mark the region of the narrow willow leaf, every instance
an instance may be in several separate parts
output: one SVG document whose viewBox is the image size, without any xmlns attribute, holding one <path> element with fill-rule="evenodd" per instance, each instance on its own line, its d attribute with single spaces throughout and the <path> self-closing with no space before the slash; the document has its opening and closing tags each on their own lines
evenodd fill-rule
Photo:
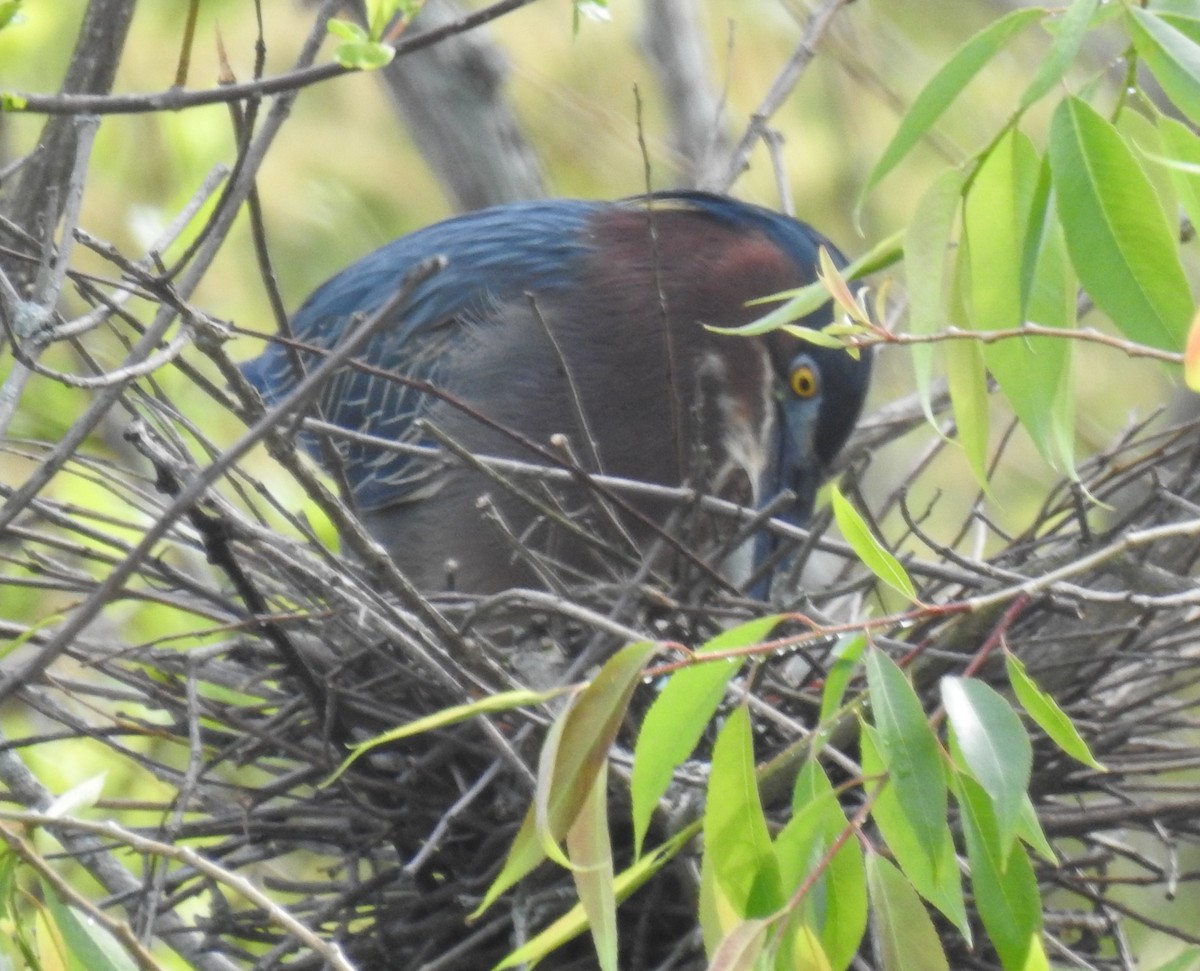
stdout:
<svg viewBox="0 0 1200 971">
<path fill-rule="evenodd" d="M 423 733 L 452 725 L 483 714 L 491 714 L 544 703 L 571 690 L 566 686 L 543 691 L 517 690 L 490 695 L 471 703 L 450 707 L 413 721 L 360 743 L 355 746 L 351 753 L 322 785 L 327 786 L 338 779 L 355 761 L 375 748 Z"/>
<path fill-rule="evenodd" d="M 1129 11 L 1128 22 L 1132 39 L 1139 54 L 1171 100 L 1196 123 L 1200 123 L 1200 45 L 1166 18 L 1152 12 L 1133 7 Z"/>
<path fill-rule="evenodd" d="M 1180 202 L 1193 225 L 1200 225 L 1200 138 L 1186 125 L 1166 115 L 1159 115 L 1158 124 L 1164 149 L 1170 160 L 1195 167 L 1189 171 L 1177 165 L 1168 165 L 1168 171 L 1174 183 Z"/>
<path fill-rule="evenodd" d="M 1017 130 L 1010 130 L 979 165 L 964 206 L 964 229 L 968 245 L 965 251 L 970 261 L 969 324 L 973 330 L 1018 329 L 1033 314 L 1026 315 L 1038 270 L 1049 268 L 1039 255 L 1047 216 L 1044 205 L 1049 185 L 1041 186 L 1042 164 L 1030 140 Z M 1061 421 L 1064 400 L 1069 398 L 1069 342 L 1060 338 L 1032 337 L 991 342 L 982 345 L 983 361 L 1044 459 L 1055 468 L 1071 467 L 1070 455 L 1061 454 L 1065 437 Z"/>
<path fill-rule="evenodd" d="M 1023 802 L 1021 818 L 1018 830 L 1018 836 L 1044 860 L 1053 865 L 1058 865 L 1058 859 L 1043 830 L 1035 808 L 1031 799 L 1027 796 Z"/>
<path fill-rule="evenodd" d="M 866 657 L 870 702 L 878 730 L 864 725 L 860 735 L 864 773 L 870 778 L 886 772 L 887 782 L 877 797 L 871 814 L 900 865 L 918 891 L 953 923 L 968 941 L 972 932 L 966 915 L 954 845 L 947 819 L 948 797 L 940 746 L 931 730 L 912 687 L 897 666 L 879 650 L 871 650 Z"/>
<path fill-rule="evenodd" d="M 867 925 L 867 898 L 862 849 L 856 838 L 846 840 L 804 897 L 797 915 L 804 926 L 815 930 L 820 941 L 822 954 L 835 971 L 842 971 L 849 966 L 858 950 Z M 793 815 L 774 841 L 785 896 L 790 897 L 812 873 L 828 850 L 849 825 L 832 786 L 818 761 L 808 761 L 798 775 L 793 794 Z"/>
<path fill-rule="evenodd" d="M 911 580 L 901 564 L 874 535 L 863 518 L 834 484 L 831 488 L 831 499 L 834 516 L 840 531 L 860 559 L 874 575 L 912 601 L 916 601 L 916 590 Z"/>
<path fill-rule="evenodd" d="M 944 348 L 947 371 L 948 390 L 954 413 L 958 439 L 973 475 L 981 488 L 987 489 L 987 463 L 989 432 L 988 388 L 986 371 L 982 351 L 977 342 L 969 340 L 950 340 Z M 955 319 L 964 320 L 969 316 L 963 308 L 964 285 L 969 274 L 968 246 L 965 238 L 961 244 L 954 282 L 952 300 Z"/>
<path fill-rule="evenodd" d="M 1040 99 L 1057 85 L 1073 62 L 1087 33 L 1093 16 L 1099 4 L 1099 0 L 1074 0 L 1059 22 L 1050 51 L 1019 100 L 1018 108 L 1022 111 Z"/>
<path fill-rule="evenodd" d="M 967 920 L 966 906 L 954 848 L 954 839 L 948 824 L 943 825 L 932 846 L 922 843 L 890 785 L 883 785 L 871 810 L 871 816 L 900 867 L 919 893 L 946 916 L 967 940 L 971 941 L 971 924 Z M 870 777 L 884 773 L 877 732 L 869 725 L 864 725 L 862 734 L 863 756 L 863 772 Z"/>
<path fill-rule="evenodd" d="M 546 797 L 543 808 L 531 806 L 511 846 L 503 868 L 487 891 L 482 902 L 471 917 L 477 918 L 506 891 L 546 858 L 545 843 L 560 841 L 576 818 L 608 754 L 609 749 L 625 715 L 632 693 L 640 681 L 642 671 L 659 646 L 653 642 L 640 642 L 626 646 L 606 662 L 591 683 L 578 695 L 559 721 L 562 725 L 549 782 L 545 784 Z"/>
<path fill-rule="evenodd" d="M 942 702 L 966 767 L 992 801 L 1003 853 L 1008 853 L 1016 837 L 1032 771 L 1032 747 L 1025 728 L 1007 700 L 985 683 L 976 678 L 942 677 L 940 684 Z"/>
<path fill-rule="evenodd" d="M 567 847 L 574 867 L 573 876 L 579 897 L 591 930 L 600 971 L 618 971 L 618 938 L 613 863 L 607 814 L 607 764 L 603 764 L 581 811 L 567 833 Z"/>
<path fill-rule="evenodd" d="M 1042 17 L 1043 11 L 1035 9 L 1014 10 L 998 19 L 966 41 L 937 72 L 916 98 L 865 184 L 863 192 L 864 197 L 906 156 L 961 93 L 963 89 L 994 56 L 1018 33 Z"/>
<path fill-rule="evenodd" d="M 589 925 L 581 904 L 576 904 L 569 911 L 531 939 L 508 955 L 495 967 L 495 971 L 536 963 L 585 931 Z M 616 900 L 619 904 L 640 888 L 693 840 L 701 828 L 698 822 L 686 827 L 665 843 L 649 853 L 616 876 L 614 886 Z"/>
<path fill-rule="evenodd" d="M 772 925 L 769 921 L 758 919 L 746 921 L 736 926 L 730 933 L 717 947 L 708 965 L 708 971 L 753 971 L 761 967 L 759 960 L 763 954 Z"/>
<path fill-rule="evenodd" d="M 1051 971 L 1041 940 L 1042 906 L 1036 877 L 1023 845 L 1014 842 L 1004 847 L 988 795 L 970 775 L 959 774 L 955 783 L 971 869 L 971 881 L 977 907 L 991 943 L 995 947 L 1005 971 Z"/>
<path fill-rule="evenodd" d="M 746 709 L 740 706 L 731 713 L 714 746 L 704 817 L 704 854 L 711 861 L 716 882 L 737 913 L 744 918 L 764 917 L 776 911 L 784 903 L 779 874 L 759 795 L 752 741 L 752 726 Z"/>
<path fill-rule="evenodd" d="M 1150 182 L 1137 159 L 1115 128 L 1081 99 L 1066 98 L 1055 111 L 1051 124 L 1049 153 L 1059 213 L 1071 259 L 1085 289 L 1122 332 L 1134 341 L 1169 350 L 1181 350 L 1193 309 L 1189 287 L 1182 270 L 1174 234 Z"/>
<path fill-rule="evenodd" d="M 1025 666 L 1015 655 L 1006 654 L 1006 667 L 1010 684 L 1025 711 L 1065 753 L 1091 768 L 1104 771 L 1104 767 L 1097 761 L 1071 721 L 1050 695 L 1044 692 L 1027 673 Z"/>
<path fill-rule="evenodd" d="M 868 853 L 866 867 L 871 903 L 871 924 L 874 952 L 881 971 L 950 971 L 938 934 L 916 892 L 898 869 L 877 853 Z"/>
<path fill-rule="evenodd" d="M 857 669 L 867 642 L 865 634 L 854 634 L 840 636 L 830 653 L 828 669 L 822 693 L 819 721 L 823 726 L 830 721 L 842 705 L 846 690 Z"/>
<path fill-rule="evenodd" d="M 871 815 L 896 861 L 920 895 L 945 915 L 969 942 L 971 935 L 953 839 L 948 823 L 944 820 L 931 845 L 921 840 L 911 822 L 905 814 L 894 789 L 890 784 L 885 784 L 877 794 Z M 886 774 L 878 734 L 870 725 L 863 725 L 861 735 L 863 773 L 869 778 Z"/>
<path fill-rule="evenodd" d="M 824 282 L 818 280 L 805 286 L 752 300 L 748 305 L 775 303 L 781 300 L 785 302 L 756 320 L 740 327 L 728 328 L 706 325 L 706 329 L 716 333 L 752 336 L 769 332 L 790 324 L 816 311 L 830 301 L 830 293 Z M 881 241 L 842 269 L 841 274 L 845 279 L 855 279 L 887 267 L 899 259 L 901 234 L 897 232 Z"/>
<path fill-rule="evenodd" d="M 692 753 L 716 712 L 729 682 L 743 666 L 741 659 L 725 659 L 680 669 L 671 676 L 643 719 L 635 748 L 631 784 L 631 797 L 636 855 L 640 855 L 645 835 L 658 802 L 666 792 L 675 771 Z M 779 614 L 753 620 L 721 633 L 698 649 L 696 656 L 746 647 L 764 640 L 779 621 Z"/>
<path fill-rule="evenodd" d="M 1050 390 L 1037 395 L 1043 406 L 1040 415 L 1029 417 L 1030 427 L 1037 429 L 1034 438 L 1046 462 L 1052 467 L 1074 478 L 1075 401 L 1072 362 L 1072 341 L 1030 337 L 1025 342 L 1036 361 L 1037 372 Z M 1078 283 L 1070 263 L 1061 226 L 1051 208 L 1041 207 L 1028 232 L 1033 261 L 1025 307 L 1025 319 L 1043 326 L 1067 330 L 1076 325 Z M 1049 164 L 1044 162 L 1042 183 L 1048 188 L 1050 183 Z"/>
<path fill-rule="evenodd" d="M 73 909 L 59 899 L 55 891 L 43 883 L 43 897 L 63 942 L 71 959 L 70 966 L 91 971 L 135 971 L 138 965 L 110 934 L 107 930 L 98 926 L 90 919 L 82 920 Z"/>
<path fill-rule="evenodd" d="M 890 786 L 895 792 L 903 810 L 924 846 L 931 848 L 937 846 L 942 830 L 946 823 L 947 793 L 940 747 L 913 688 L 899 667 L 881 649 L 873 649 L 867 654 L 866 663 L 870 705 Z"/>
<path fill-rule="evenodd" d="M 837 971 L 837 966 L 833 964 L 826 954 L 819 938 L 814 930 L 806 924 L 802 924 L 794 930 L 788 943 L 790 947 L 790 960 L 782 967 L 802 969 L 806 971 Z"/>
<path fill-rule="evenodd" d="M 951 169 L 942 173 L 923 195 L 906 232 L 904 244 L 906 281 L 909 297 L 909 330 L 916 335 L 932 334 L 945 327 L 949 317 L 946 302 L 947 280 L 946 266 L 951 247 L 953 227 L 963 189 L 964 177 L 960 171 Z M 914 344 L 912 350 L 918 396 L 929 424 L 938 427 L 930 404 L 935 346 L 931 344 Z"/>
</svg>

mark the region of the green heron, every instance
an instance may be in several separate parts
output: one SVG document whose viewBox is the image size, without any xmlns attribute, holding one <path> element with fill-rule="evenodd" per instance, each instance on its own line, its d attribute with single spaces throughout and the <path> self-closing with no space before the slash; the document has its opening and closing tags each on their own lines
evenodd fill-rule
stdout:
<svg viewBox="0 0 1200 971">
<path fill-rule="evenodd" d="M 309 368 L 358 320 L 384 305 L 414 267 L 433 255 L 445 257 L 445 268 L 417 285 L 358 355 L 363 367 L 343 367 L 324 386 L 317 400 L 324 420 L 361 435 L 334 443 L 361 520 L 420 589 L 487 593 L 521 585 L 543 585 L 520 544 L 584 578 L 603 569 L 597 544 L 588 541 L 606 514 L 629 548 L 663 547 L 662 525 L 679 522 L 666 501 L 626 496 L 613 507 L 578 480 L 564 489 L 521 482 L 544 503 L 541 507 L 501 487 L 477 466 L 388 449 L 383 443 L 453 444 L 471 454 L 539 462 L 553 441 L 559 454 L 590 473 L 665 485 L 688 485 L 759 507 L 786 491 L 793 496 L 779 515 L 798 525 L 808 521 L 823 472 L 851 433 L 866 394 L 870 359 L 807 342 L 781 330 L 752 338 L 716 333 L 704 326 L 738 327 L 764 312 L 748 302 L 814 281 L 820 246 L 841 260 L 829 241 L 799 221 L 753 205 L 699 192 L 666 192 L 614 202 L 555 200 L 506 205 L 462 215 L 396 240 L 355 263 L 318 288 L 297 312 L 291 326 Z M 286 348 L 275 343 L 243 370 L 269 403 L 280 399 L 300 378 Z M 768 538 L 745 541 L 717 566 L 727 579 L 742 583 L 770 549 Z M 829 304 L 798 322 L 813 329 L 832 322 Z M 305 447 L 320 457 L 317 439 L 304 432 Z M 556 502 L 565 523 L 546 511 Z"/>
</svg>

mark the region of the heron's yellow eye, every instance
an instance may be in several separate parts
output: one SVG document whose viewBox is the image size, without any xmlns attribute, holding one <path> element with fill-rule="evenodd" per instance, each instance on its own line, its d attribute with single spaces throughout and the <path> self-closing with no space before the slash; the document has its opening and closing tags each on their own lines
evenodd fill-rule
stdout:
<svg viewBox="0 0 1200 971">
<path fill-rule="evenodd" d="M 807 364 L 802 364 L 795 367 L 789 375 L 789 385 L 792 392 L 798 397 L 804 399 L 811 398 L 819 392 L 819 380 L 815 369 Z"/>
</svg>

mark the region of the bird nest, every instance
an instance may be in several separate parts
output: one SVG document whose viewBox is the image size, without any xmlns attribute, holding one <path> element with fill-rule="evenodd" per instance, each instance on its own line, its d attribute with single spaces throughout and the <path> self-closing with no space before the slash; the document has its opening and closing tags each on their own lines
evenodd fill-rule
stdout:
<svg viewBox="0 0 1200 971">
<path fill-rule="evenodd" d="M 286 503 L 149 385 L 126 391 L 125 458 L 70 455 L 62 474 L 73 486 L 28 497 L 2 538 L 9 596 L 52 597 L 65 611 L 40 625 L 5 622 L 20 644 L 4 665 L 26 677 L 15 698 L 24 733 L 9 738 L 0 766 L 16 816 L 43 823 L 109 893 L 99 906 L 119 930 L 153 928 L 198 967 L 319 968 L 344 960 L 356 968 L 488 968 L 568 909 L 576 898 L 569 873 L 547 863 L 479 918 L 470 922 L 533 797 L 539 747 L 555 708 L 533 705 L 438 728 L 378 749 L 333 780 L 349 745 L 439 711 L 524 684 L 584 678 L 619 647 L 639 638 L 693 645 L 763 610 L 684 557 L 637 570 L 615 550 L 612 568 L 583 583 L 541 564 L 556 585 L 484 599 L 461 596 L 431 601 L 412 591 L 278 433 L 271 449 L 341 533 L 346 554 L 333 553 Z M 1026 532 L 998 539 L 982 558 L 930 538 L 904 504 L 905 488 L 874 506 L 877 517 L 899 511 L 906 535 L 897 538 L 923 607 L 872 623 L 872 639 L 909 668 L 933 710 L 937 677 L 944 672 L 992 672 L 991 646 L 1015 651 L 1072 717 L 1107 772 L 1090 770 L 1039 740 L 1031 793 L 1060 862 L 1037 864 L 1052 952 L 1066 967 L 1133 968 L 1128 934 L 1147 927 L 1196 944 L 1195 927 L 1163 916 L 1159 900 L 1192 891 L 1200 817 L 1195 564 L 1200 425 L 1138 426 L 1051 491 Z M 863 622 L 876 580 L 819 516 L 809 532 L 791 531 L 804 591 L 777 604 L 808 637 L 805 648 L 775 652 L 736 688 L 752 696 L 758 758 L 768 758 L 811 732 L 836 630 Z M 706 966 L 696 916 L 697 856 L 685 851 L 620 909 L 623 968 L 694 968 Z M 92 803 L 49 819 L 51 792 L 23 764 L 42 766 L 66 739 L 108 769 L 110 782 Z M 624 773 L 638 718 L 658 689 L 646 683 L 614 753 L 611 793 L 618 867 L 630 858 Z M 652 835 L 662 840 L 699 811 L 707 741 L 678 777 Z M 896 409 L 869 417 L 849 457 L 851 485 L 869 474 L 872 446 L 913 423 Z M 824 750 L 835 781 L 856 771 L 855 731 L 847 729 Z M 949 929 L 945 940 L 953 967 L 998 968 L 986 945 L 972 954 Z M 560 949 L 546 964 L 560 968 L 595 966 L 586 937 Z M 52 462 L 63 446 L 29 442 L 7 445 L 9 461 Z M 701 500 L 677 490 L 680 517 L 695 515 Z M 72 631 L 71 620 L 95 601 L 89 622 Z M 868 941 L 856 967 L 875 967 Z M 515 536 L 522 556 L 538 553 Z"/>
</svg>

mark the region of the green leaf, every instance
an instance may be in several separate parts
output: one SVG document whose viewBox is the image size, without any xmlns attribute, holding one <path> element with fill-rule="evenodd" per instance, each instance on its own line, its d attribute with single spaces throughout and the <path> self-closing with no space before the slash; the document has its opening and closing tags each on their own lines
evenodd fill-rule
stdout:
<svg viewBox="0 0 1200 971">
<path fill-rule="evenodd" d="M 1184 210 L 1194 226 L 1200 225 L 1200 138 L 1186 125 L 1166 115 L 1159 115 L 1158 125 L 1165 150 L 1173 161 L 1194 167 L 1190 172 L 1178 166 L 1169 166 L 1169 172 Z"/>
<path fill-rule="evenodd" d="M 869 853 L 865 862 L 871 902 L 871 924 L 874 952 L 880 971 L 950 971 L 937 931 L 919 897 L 899 870 L 877 853 Z"/>
<path fill-rule="evenodd" d="M 1018 836 L 1047 862 L 1057 865 L 1058 859 L 1043 830 L 1031 799 L 1027 795 L 1023 802 L 1021 817 L 1018 829 Z"/>
<path fill-rule="evenodd" d="M 390 63 L 396 53 L 392 46 L 376 42 L 346 42 L 334 48 L 333 57 L 342 67 L 354 70 L 369 70 L 381 68 Z"/>
<path fill-rule="evenodd" d="M 749 715 L 743 706 L 731 713 L 714 746 L 704 817 L 704 854 L 711 863 L 716 882 L 738 916 L 745 918 L 766 917 L 777 910 L 784 903 L 779 873 L 760 799 L 752 742 L 752 728 Z"/>
<path fill-rule="evenodd" d="M 618 946 L 613 862 L 607 814 L 607 766 L 605 762 L 593 783 L 581 811 L 567 834 L 567 846 L 574 868 L 572 872 L 581 903 L 587 916 L 595 947 L 600 971 L 618 971 Z"/>
<path fill-rule="evenodd" d="M 1040 186 L 1041 165 L 1035 149 L 1024 135 L 1013 129 L 1000 140 L 980 164 L 964 205 L 965 255 L 969 262 L 969 327 L 980 330 L 1013 330 L 1023 325 L 1035 275 L 1040 265 L 1044 275 L 1037 282 L 1044 286 L 1054 251 L 1047 252 L 1045 261 L 1039 259 L 1046 219 L 1045 193 Z M 1062 421 L 1070 417 L 1069 372 L 1069 342 L 1060 338 L 1030 337 L 990 342 L 982 345 L 983 360 L 1021 423 L 1047 462 L 1057 468 L 1071 468 L 1070 435 L 1070 425 Z M 1073 309 L 1074 292 L 1069 295 Z"/>
<path fill-rule="evenodd" d="M 339 18 L 331 18 L 327 23 L 327 29 L 329 33 L 346 41 L 355 42 L 368 42 L 370 38 L 366 30 L 360 25 L 354 22 Z"/>
<path fill-rule="evenodd" d="M 876 648 L 867 654 L 867 670 L 871 704 L 879 730 L 864 725 L 860 734 L 864 775 L 871 777 L 886 773 L 888 782 L 876 797 L 871 815 L 897 860 L 920 894 L 945 914 L 969 941 L 970 935 L 952 837 L 947 820 L 947 790 L 940 748 L 910 684 L 893 661 Z"/>
<path fill-rule="evenodd" d="M 857 839 L 852 837 L 845 841 L 804 897 L 798 916 L 801 923 L 817 932 L 825 960 L 837 971 L 847 968 L 857 952 L 867 925 L 867 898 L 862 849 Z M 793 794 L 793 815 L 776 838 L 774 846 L 785 896 L 793 895 L 849 825 L 835 792 L 819 763 L 809 760 L 798 775 Z"/>
<path fill-rule="evenodd" d="M 1032 763 L 1032 747 L 1025 729 L 1016 713 L 1005 699 L 987 684 L 976 678 L 942 677 L 940 684 L 942 702 L 966 767 L 992 800 L 1003 853 L 1007 854 L 1016 837 L 1031 777 Z"/>
<path fill-rule="evenodd" d="M 972 888 L 981 919 L 1006 971 L 1051 971 L 1041 940 L 1042 910 L 1037 880 L 1024 847 L 1016 842 L 1004 846 L 988 794 L 974 779 L 965 774 L 958 774 L 956 788 L 970 864 Z"/>
<path fill-rule="evenodd" d="M 789 950 L 788 955 L 781 955 L 781 959 L 776 961 L 776 967 L 804 969 L 802 971 L 837 971 L 836 967 L 825 953 L 820 941 L 814 930 L 806 924 L 801 924 L 791 932 L 785 943 Z"/>
<path fill-rule="evenodd" d="M 904 239 L 905 271 L 909 300 L 909 329 L 913 334 L 926 335 L 939 331 L 948 324 L 946 263 L 951 253 L 952 234 L 965 179 L 956 168 L 942 173 L 921 197 Z M 917 391 L 929 424 L 938 427 L 930 405 L 935 346 L 931 344 L 915 344 L 912 349 Z"/>
<path fill-rule="evenodd" d="M 769 933 L 772 927 L 772 922 L 759 919 L 752 919 L 737 924 L 715 949 L 708 967 L 712 971 L 755 971 L 761 967 L 759 960 L 766 946 Z"/>
<path fill-rule="evenodd" d="M 1150 182 L 1136 158 L 1114 127 L 1082 100 L 1068 97 L 1060 104 L 1051 121 L 1050 160 L 1059 213 L 1071 259 L 1085 289 L 1122 332 L 1134 341 L 1169 350 L 1182 350 L 1192 310 L 1191 294 L 1179 260 L 1173 228 L 1168 222 Z"/>
<path fill-rule="evenodd" d="M 659 648 L 654 642 L 639 642 L 627 646 L 607 661 L 593 680 L 575 699 L 558 720 L 558 724 L 548 735 L 548 745 L 557 739 L 549 781 L 539 777 L 538 793 L 514 840 L 504 865 L 472 917 L 476 917 L 546 858 L 546 842 L 559 842 L 578 816 L 607 757 L 609 749 L 625 716 L 632 693 L 640 682 L 643 667 Z"/>
<path fill-rule="evenodd" d="M 74 910 L 59 899 L 51 887 L 43 883 L 43 897 L 72 962 L 72 966 L 93 971 L 135 971 L 138 965 L 107 930 L 98 926 L 90 919 L 82 921 Z"/>
<path fill-rule="evenodd" d="M 987 489 L 987 469 L 989 426 L 988 384 L 982 349 L 975 340 L 950 340 L 944 349 L 946 363 L 948 390 L 954 414 L 958 439 L 973 475 L 981 488 Z M 951 296 L 952 319 L 963 323 L 970 318 L 966 310 L 966 294 L 969 288 L 969 257 L 962 252 L 968 244 L 965 238 L 960 245 L 960 253 L 952 283 Z"/>
<path fill-rule="evenodd" d="M 544 703 L 567 692 L 570 688 L 560 687 L 537 692 L 523 689 L 489 695 L 477 701 L 444 709 L 413 721 L 357 744 L 333 774 L 321 784 L 327 786 L 333 783 L 359 758 L 376 748 L 430 731 L 442 728 L 485 714 L 491 714 Z"/>
<path fill-rule="evenodd" d="M 0 91 L 0 111 L 5 112 L 18 112 L 23 111 L 27 108 L 28 102 L 26 98 L 14 92 L 4 91 Z"/>
<path fill-rule="evenodd" d="M 495 971 L 526 965 L 533 965 L 587 929 L 588 923 L 582 904 L 577 904 L 565 914 L 507 956 L 495 967 Z M 622 902 L 639 889 L 692 841 L 700 830 L 699 821 L 685 827 L 666 842 L 616 876 L 614 887 L 616 902 Z"/>
<path fill-rule="evenodd" d="M 1168 19 L 1135 6 L 1129 9 L 1127 22 L 1138 53 L 1172 101 L 1196 123 L 1200 123 L 1200 44 L 1179 29 Z"/>
<path fill-rule="evenodd" d="M 21 6 L 22 0 L 3 0 L 0 4 L 0 29 L 23 22 L 23 15 L 21 12 Z"/>
<path fill-rule="evenodd" d="M 867 643 L 865 635 L 860 633 L 840 636 L 828 656 L 830 661 L 823 689 L 819 719 L 821 725 L 828 723 L 841 707 L 846 690 L 856 670 Z"/>
<path fill-rule="evenodd" d="M 1017 698 L 1026 712 L 1067 755 L 1096 770 L 1105 771 L 1104 767 L 1097 761 L 1071 721 L 1050 695 L 1046 694 L 1028 674 L 1024 664 L 1014 654 L 1006 654 L 1006 665 L 1009 681 Z"/>
<path fill-rule="evenodd" d="M 868 179 L 863 190 L 864 197 L 904 158 L 977 74 L 1016 34 L 1044 16 L 1044 11 L 1037 9 L 1014 10 L 996 20 L 971 38 L 943 65 L 916 98 Z"/>
<path fill-rule="evenodd" d="M 1099 4 L 1099 0 L 1074 0 L 1058 23 L 1051 49 L 1048 55 L 1042 62 L 1037 72 L 1019 100 L 1018 110 L 1023 111 L 1041 98 L 1057 85 L 1076 57 Z"/>
<path fill-rule="evenodd" d="M 833 513 L 840 531 L 860 559 L 874 575 L 912 601 L 916 600 L 916 590 L 906 572 L 899 562 L 873 534 L 863 518 L 834 484 L 830 491 Z"/>
<path fill-rule="evenodd" d="M 867 652 L 866 663 L 870 704 L 889 781 L 922 843 L 927 847 L 936 846 L 946 819 L 947 795 L 940 747 L 914 690 L 902 671 L 884 651 L 876 648 Z"/>
<path fill-rule="evenodd" d="M 640 855 L 646 832 L 659 801 L 666 792 L 676 769 L 691 755 L 722 701 L 728 683 L 742 667 L 742 659 L 732 658 L 697 664 L 678 670 L 671 676 L 643 719 L 635 748 L 631 782 L 631 797 L 636 855 Z M 779 621 L 779 614 L 756 619 L 723 632 L 695 651 L 698 658 L 710 653 L 729 651 L 749 646 L 764 640 Z"/>
<path fill-rule="evenodd" d="M 1023 343 L 1023 356 L 1039 383 L 1032 396 L 1042 404 L 1038 415 L 1027 414 L 1027 426 L 1045 461 L 1052 467 L 1074 477 L 1074 442 L 1075 408 L 1072 343 L 1068 340 L 1028 337 Z M 1025 306 L 1026 320 L 1048 327 L 1068 329 L 1076 325 L 1076 300 L 1078 285 L 1068 257 L 1061 226 L 1051 208 L 1041 207 L 1029 229 L 1027 251 L 1033 263 Z M 1044 163 L 1042 182 L 1049 188 L 1049 167 Z M 999 367 L 996 356 L 985 356 L 988 362 Z"/>
<path fill-rule="evenodd" d="M 825 282 L 818 280 L 799 288 L 769 295 L 749 301 L 748 306 L 785 302 L 758 319 L 740 327 L 727 328 L 705 325 L 706 329 L 716 333 L 749 336 L 761 335 L 791 324 L 813 313 L 827 304 L 831 298 L 830 291 Z M 886 267 L 899 258 L 900 233 L 896 233 L 873 245 L 871 249 L 848 264 L 840 273 L 845 279 L 854 279 Z"/>
</svg>

